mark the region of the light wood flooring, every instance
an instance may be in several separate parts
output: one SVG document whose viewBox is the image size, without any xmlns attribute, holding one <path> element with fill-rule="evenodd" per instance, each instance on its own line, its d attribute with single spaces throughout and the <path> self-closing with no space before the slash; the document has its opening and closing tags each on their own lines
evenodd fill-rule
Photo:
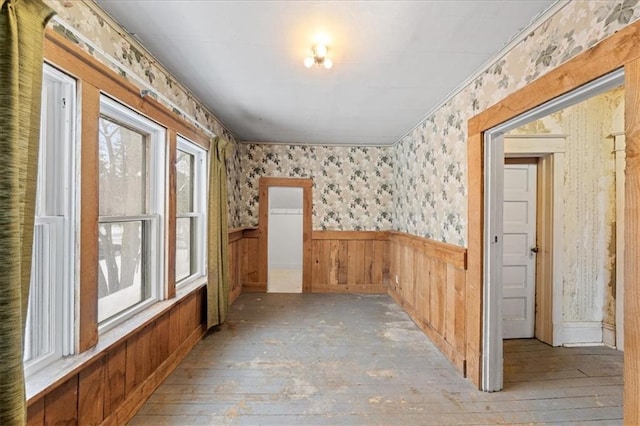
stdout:
<svg viewBox="0 0 640 426">
<path fill-rule="evenodd" d="M 302 268 L 296 269 L 274 268 L 270 267 L 268 273 L 268 293 L 302 293 Z"/>
<path fill-rule="evenodd" d="M 233 425 L 384 425 L 566 423 L 620 424 L 622 414 L 622 353 L 608 348 L 552 348 L 535 340 L 505 341 L 505 390 L 497 393 L 479 392 L 453 369 L 445 358 L 394 302 L 386 295 L 269 294 L 243 294 L 232 307 L 227 323 L 205 337 L 141 408 L 130 424 Z"/>
</svg>

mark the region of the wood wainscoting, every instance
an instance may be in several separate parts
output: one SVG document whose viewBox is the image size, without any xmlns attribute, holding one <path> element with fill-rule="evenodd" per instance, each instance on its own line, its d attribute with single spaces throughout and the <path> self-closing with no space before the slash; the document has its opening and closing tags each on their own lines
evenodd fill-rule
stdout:
<svg viewBox="0 0 640 426">
<path fill-rule="evenodd" d="M 315 293 L 386 293 L 389 282 L 390 263 L 389 258 L 389 232 L 377 231 L 313 231 L 312 236 L 312 280 L 311 291 Z"/>
<path fill-rule="evenodd" d="M 394 231 L 312 231 L 312 250 L 311 293 L 389 293 L 452 363 L 463 376 L 466 372 L 466 286 L 467 252 L 465 248 Z M 266 292 L 266 284 L 258 281 L 257 267 L 258 249 L 257 231 L 253 228 L 231 230 L 229 235 L 232 285 L 232 301 L 242 292 Z"/>
<path fill-rule="evenodd" d="M 249 292 L 262 291 L 261 287 L 258 283 L 258 230 L 255 228 L 235 228 L 229 230 L 229 258 L 230 304 L 232 304 L 242 292 Z"/>
<path fill-rule="evenodd" d="M 464 248 L 398 232 L 390 232 L 390 256 L 391 260 L 389 294 L 394 298 L 461 373 L 465 375 L 466 348 L 465 319 L 466 249 Z"/>
<path fill-rule="evenodd" d="M 312 231 L 311 293 L 371 293 L 386 294 L 389 282 L 389 236 L 387 231 Z M 259 231 L 255 228 L 239 228 L 229 231 L 230 252 L 231 301 L 235 299 L 241 292 L 267 292 L 267 283 L 259 280 L 258 268 L 259 250 Z"/>
<path fill-rule="evenodd" d="M 124 424 L 132 417 L 153 392 L 176 367 L 205 333 L 204 308 L 206 301 L 206 289 L 201 287 L 171 304 L 169 308 L 159 313 L 123 338 L 103 348 L 96 348 L 97 354 L 84 353 L 78 356 L 87 356 L 86 361 L 61 378 L 30 397 L 28 404 L 28 425 L 66 424 Z"/>
</svg>

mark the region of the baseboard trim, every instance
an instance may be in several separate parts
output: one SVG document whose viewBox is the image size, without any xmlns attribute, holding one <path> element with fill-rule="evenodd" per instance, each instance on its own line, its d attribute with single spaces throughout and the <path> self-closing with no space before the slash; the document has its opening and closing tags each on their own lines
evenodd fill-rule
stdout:
<svg viewBox="0 0 640 426">
<path fill-rule="evenodd" d="M 586 346 L 603 345 L 603 325 L 601 321 L 584 321 L 582 322 L 564 322 L 562 326 L 563 346 Z"/>
<path fill-rule="evenodd" d="M 616 348 L 616 327 L 614 324 L 602 323 L 602 335 L 603 343 L 607 346 L 614 348 Z"/>
</svg>

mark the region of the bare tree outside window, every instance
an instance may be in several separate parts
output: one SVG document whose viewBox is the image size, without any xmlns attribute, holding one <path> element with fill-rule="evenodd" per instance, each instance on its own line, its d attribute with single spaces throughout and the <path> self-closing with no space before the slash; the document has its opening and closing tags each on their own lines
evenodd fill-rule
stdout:
<svg viewBox="0 0 640 426">
<path fill-rule="evenodd" d="M 185 216 L 185 214 L 194 212 L 194 200 L 193 194 L 194 186 L 194 155 L 178 150 L 176 165 L 177 175 L 176 179 L 177 185 L 177 208 L 176 231 L 176 283 L 192 275 L 194 267 L 192 260 L 194 239 L 192 237 L 194 217 Z"/>
<path fill-rule="evenodd" d="M 148 159 L 146 134 L 133 130 L 104 116 L 99 119 L 99 212 L 101 219 L 99 229 L 99 297 L 101 299 L 129 288 L 129 295 L 127 305 L 133 305 L 145 299 L 145 277 L 143 253 L 143 240 L 145 232 L 145 221 L 137 217 L 147 215 L 147 167 Z M 106 319 L 108 314 L 102 313 L 100 319 Z M 119 305 L 118 310 L 124 308 Z"/>
<path fill-rule="evenodd" d="M 179 135 L 177 139 L 176 168 L 176 269 L 176 284 L 180 285 L 195 280 L 206 275 L 205 259 L 206 251 L 206 230 L 205 226 L 206 218 L 206 194 L 207 190 L 206 177 L 206 152 L 203 148 Z"/>
</svg>

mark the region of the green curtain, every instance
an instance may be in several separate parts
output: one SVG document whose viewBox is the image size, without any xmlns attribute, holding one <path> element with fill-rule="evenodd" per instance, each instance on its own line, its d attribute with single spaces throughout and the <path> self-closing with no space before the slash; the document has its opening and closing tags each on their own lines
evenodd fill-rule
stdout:
<svg viewBox="0 0 640 426">
<path fill-rule="evenodd" d="M 223 323 L 226 317 L 229 301 L 228 223 L 227 182 L 226 159 L 233 147 L 231 143 L 224 138 L 217 137 L 212 140 L 210 150 L 208 228 L 208 273 L 207 296 L 207 328 Z"/>
<path fill-rule="evenodd" d="M 23 347 L 30 279 L 40 123 L 44 26 L 53 13 L 41 0 L 3 0 L 0 12 L 0 157 L 2 162 L 0 169 L 0 425 L 24 424 L 26 420 L 26 408 L 23 366 Z"/>
</svg>

